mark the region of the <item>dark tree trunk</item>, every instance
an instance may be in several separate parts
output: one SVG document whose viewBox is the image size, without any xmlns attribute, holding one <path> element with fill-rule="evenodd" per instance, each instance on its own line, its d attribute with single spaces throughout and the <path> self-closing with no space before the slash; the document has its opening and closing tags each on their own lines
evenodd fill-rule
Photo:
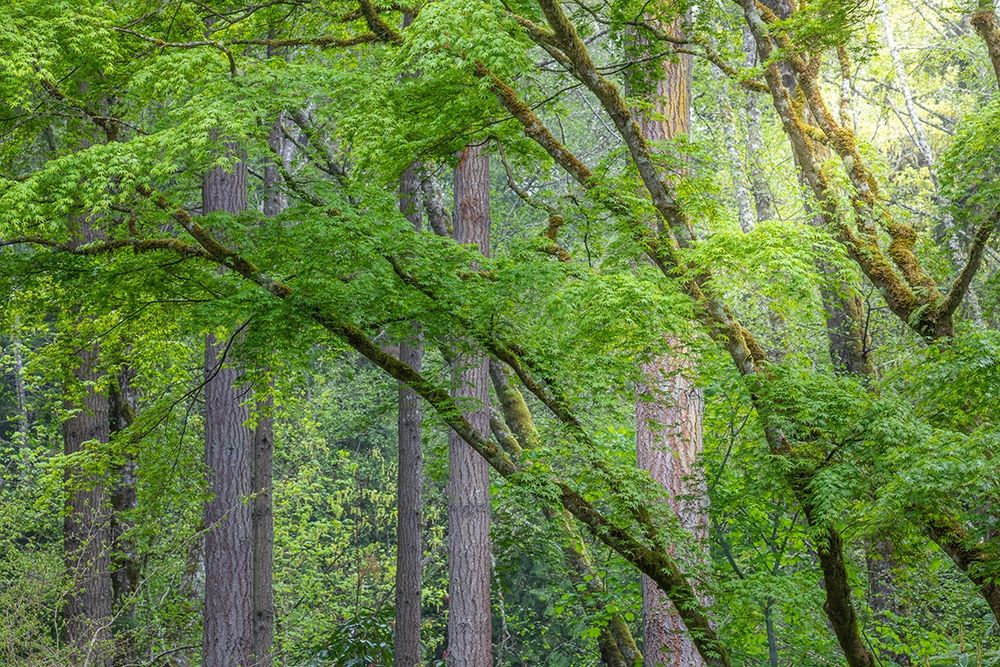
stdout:
<svg viewBox="0 0 1000 667">
<path fill-rule="evenodd" d="M 252 565 L 253 575 L 253 642 L 252 651 L 254 667 L 269 667 L 273 664 L 272 647 L 274 627 L 273 572 L 273 515 L 272 498 L 273 424 L 273 398 L 269 395 L 266 400 L 258 401 L 259 421 L 253 435 L 253 499 L 252 503 L 253 545 Z"/>
<path fill-rule="evenodd" d="M 418 394 L 401 382 L 398 389 L 397 542 L 395 597 L 395 666 L 400 667 L 415 667 L 420 664 L 421 583 L 422 537 L 421 529 L 423 469 L 422 446 L 422 414 Z M 411 165 L 401 177 L 399 202 L 400 210 L 419 232 L 422 222 L 418 199 L 420 183 L 417 165 Z M 418 340 L 402 343 L 399 348 L 399 359 L 416 370 L 420 370 L 422 361 L 422 348 Z"/>
<path fill-rule="evenodd" d="M 900 605 L 896 593 L 895 565 L 896 561 L 893 545 L 888 539 L 873 539 L 866 546 L 866 563 L 868 578 L 868 600 L 876 623 L 881 626 L 890 628 L 897 636 L 900 632 L 898 619 L 906 615 L 908 611 Z M 907 654 L 894 650 L 881 649 L 880 654 L 892 664 L 908 667 L 913 663 Z"/>
<path fill-rule="evenodd" d="M 254 538 L 252 505 L 246 501 L 252 495 L 254 482 L 255 438 L 248 425 L 250 389 L 240 381 L 241 372 L 224 358 L 227 345 L 210 334 L 205 341 L 205 418 L 206 464 L 211 497 L 205 508 L 205 600 L 203 654 L 203 667 L 248 667 L 254 647 Z M 232 173 L 215 168 L 204 178 L 202 207 L 205 212 L 222 211 L 237 213 L 246 209 L 246 164 L 239 162 Z"/>
<path fill-rule="evenodd" d="M 117 481 L 111 496 L 112 589 L 116 617 L 114 628 L 116 648 L 115 655 L 116 664 L 132 664 L 138 659 L 139 653 L 134 641 L 135 613 L 133 596 L 138 586 L 140 569 L 136 545 L 127 532 L 133 527 L 126 514 L 137 508 L 137 463 L 131 452 L 126 452 L 124 461 L 117 470 Z M 126 366 L 120 372 L 116 382 L 111 384 L 109 391 L 109 423 L 112 436 L 126 429 L 133 421 L 135 414 L 135 399 L 131 386 L 131 370 Z"/>
<path fill-rule="evenodd" d="M 841 535 L 833 525 L 825 526 L 824 537 L 817 545 L 817 557 L 823 577 L 826 595 L 824 610 L 850 667 L 871 667 L 876 662 L 863 640 L 854 608 Z M 825 314 L 829 353 L 835 371 L 839 374 L 852 374 L 863 382 L 874 376 L 875 370 L 867 353 L 867 333 L 864 326 L 861 302 L 850 286 L 834 286 L 822 285 L 820 289 Z M 796 479 L 791 482 L 797 498 L 803 506 L 808 522 L 815 527 L 815 514 L 812 510 L 808 479 Z M 799 82 L 793 69 L 786 61 L 780 64 L 782 84 L 790 97 L 794 97 L 799 87 Z M 788 0 L 766 0 L 766 4 L 780 17 L 788 17 L 792 12 L 792 6 Z M 822 214 L 810 210 L 811 203 L 806 199 L 805 209 L 814 225 L 825 228 L 833 228 Z M 805 184 L 805 167 L 796 151 L 795 157 L 801 183 Z M 832 267 L 821 260 L 817 260 L 817 270 L 825 275 L 831 275 Z"/>
<path fill-rule="evenodd" d="M 253 640 L 252 652 L 255 667 L 270 667 L 273 663 L 272 649 L 274 629 L 273 560 L 273 510 L 272 499 L 274 432 L 272 387 L 268 387 L 266 397 L 257 401 L 258 422 L 253 435 L 253 497 L 252 506 L 253 540 L 252 570 Z M 277 216 L 287 207 L 287 200 L 280 186 L 279 169 L 270 163 L 264 170 L 264 187 L 263 212 L 266 216 Z M 282 117 L 278 117 L 269 134 L 269 144 L 283 165 L 289 161 L 289 147 L 281 131 Z"/>
<path fill-rule="evenodd" d="M 449 550 L 449 569 L 448 664 L 457 667 L 489 667 L 492 663 L 491 645 L 492 639 L 490 593 L 491 559 L 490 532 L 490 488 L 488 463 L 454 432 L 449 432 L 448 532 Z M 455 171 L 454 195 L 455 239 L 460 243 L 477 245 L 484 256 L 490 254 L 489 175 L 489 159 L 480 146 L 470 146 L 463 151 Z M 454 362 L 456 381 L 455 398 L 475 406 L 466 418 L 481 436 L 489 437 L 490 421 L 488 383 L 488 360 L 481 354 L 462 354 Z"/>
<path fill-rule="evenodd" d="M 77 471 L 67 471 L 67 481 L 71 487 L 67 500 L 67 511 L 64 521 L 64 543 L 66 567 L 72 587 L 65 600 L 66 641 L 73 649 L 74 663 L 102 667 L 109 664 L 110 625 L 112 618 L 112 590 L 110 574 L 110 519 L 107 507 L 107 497 L 103 480 Z M 67 404 L 67 408 L 78 411 L 62 424 L 64 453 L 68 455 L 82 451 L 84 442 L 93 441 L 106 444 L 109 440 L 109 409 L 107 396 L 88 385 L 82 405 Z M 100 379 L 97 368 L 98 348 L 93 346 L 78 353 L 79 365 L 75 370 L 75 377 L 82 383 L 92 383 Z"/>
</svg>

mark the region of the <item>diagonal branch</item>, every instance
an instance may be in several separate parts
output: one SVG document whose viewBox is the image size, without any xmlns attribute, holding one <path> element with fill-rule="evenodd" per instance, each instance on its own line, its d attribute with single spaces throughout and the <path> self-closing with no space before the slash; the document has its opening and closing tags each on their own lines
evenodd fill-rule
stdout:
<svg viewBox="0 0 1000 667">
<path fill-rule="evenodd" d="M 1000 212 L 996 212 L 992 218 L 979 226 L 972 240 L 967 259 L 962 269 L 950 288 L 946 299 L 939 309 L 940 317 L 948 322 L 962 302 L 982 262 L 986 249 L 987 244 L 1000 222 Z"/>
</svg>

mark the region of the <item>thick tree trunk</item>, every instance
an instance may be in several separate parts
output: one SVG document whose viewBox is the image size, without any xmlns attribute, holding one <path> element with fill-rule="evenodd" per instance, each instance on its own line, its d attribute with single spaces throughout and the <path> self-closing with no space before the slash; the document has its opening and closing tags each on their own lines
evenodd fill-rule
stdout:
<svg viewBox="0 0 1000 667">
<path fill-rule="evenodd" d="M 420 630 L 421 618 L 421 565 L 423 549 L 421 525 L 422 509 L 423 462 L 422 451 L 422 414 L 418 394 L 403 383 L 399 383 L 398 390 L 397 540 L 395 595 L 395 666 L 400 667 L 415 667 L 420 664 L 421 650 Z M 400 210 L 419 232 L 422 222 L 418 200 L 420 181 L 418 165 L 411 165 L 401 177 L 399 202 Z M 400 344 L 399 360 L 417 370 L 421 369 L 422 347 L 418 341 Z"/>
<path fill-rule="evenodd" d="M 448 532 L 449 546 L 449 568 L 448 664 L 457 667 L 489 667 L 492 663 L 491 645 L 492 641 L 490 594 L 491 551 L 490 540 L 490 489 L 488 464 L 457 433 L 449 432 Z M 490 254 L 489 159 L 480 146 L 469 146 L 463 151 L 455 171 L 454 195 L 455 241 L 466 244 L 476 244 L 484 256 Z M 488 359 L 480 354 L 462 354 L 454 362 L 457 386 L 453 395 L 460 401 L 474 406 L 466 417 L 473 427 L 483 438 L 489 435 Z"/>
<path fill-rule="evenodd" d="M 206 464 L 211 498 L 205 506 L 205 603 L 203 649 L 204 667 L 249 667 L 254 646 L 254 540 L 252 504 L 247 502 L 253 492 L 255 452 L 254 435 L 248 426 L 250 389 L 240 381 L 241 372 L 223 359 L 227 345 L 210 333 L 205 344 L 205 418 Z M 231 173 L 215 168 L 203 180 L 203 210 L 236 213 L 246 209 L 246 165 L 240 161 Z"/>
<path fill-rule="evenodd" d="M 107 507 L 107 496 L 103 480 L 77 472 L 67 471 L 67 482 L 71 484 L 64 523 L 64 539 L 65 561 L 72 588 L 65 600 L 66 642 L 73 648 L 74 664 L 86 664 L 99 667 L 109 664 L 110 625 L 112 618 L 112 590 L 110 572 L 110 519 Z M 78 411 L 62 424 L 64 453 L 68 455 L 80 452 L 86 442 L 108 443 L 109 439 L 109 409 L 107 395 L 96 391 L 93 386 L 87 386 L 82 405 L 66 405 Z M 100 379 L 97 368 L 98 348 L 93 346 L 78 353 L 79 365 L 75 370 L 75 377 L 82 383 L 92 383 Z"/>
<path fill-rule="evenodd" d="M 693 383 L 680 341 L 672 341 L 673 352 L 642 365 L 646 386 L 641 389 L 636 405 L 636 444 L 638 464 L 665 488 L 670 506 L 698 542 L 705 543 L 707 536 L 707 491 L 696 464 L 702 450 L 702 420 L 704 401 L 700 390 Z M 642 580 L 644 632 L 643 663 L 651 667 L 694 667 L 704 663 L 679 614 L 663 590 L 645 575 Z M 658 80 L 652 105 L 654 118 L 638 118 L 642 134 L 649 141 L 670 139 L 690 132 L 691 60 L 690 55 L 680 55 L 677 59 L 664 61 L 662 75 Z M 670 28 L 676 34 L 680 33 L 680 21 Z"/>
<path fill-rule="evenodd" d="M 646 382 L 636 406 L 637 455 L 639 466 L 665 487 L 669 506 L 696 542 L 703 544 L 707 543 L 707 488 L 697 462 L 702 450 L 702 421 L 705 399 L 690 377 L 690 365 L 683 356 L 683 348 L 675 341 L 675 354 L 644 365 L 643 370 Z M 645 665 L 686 667 L 704 664 L 677 611 L 661 589 L 647 577 L 642 578 Z M 686 560 L 691 561 L 703 554 L 691 554 Z"/>
</svg>

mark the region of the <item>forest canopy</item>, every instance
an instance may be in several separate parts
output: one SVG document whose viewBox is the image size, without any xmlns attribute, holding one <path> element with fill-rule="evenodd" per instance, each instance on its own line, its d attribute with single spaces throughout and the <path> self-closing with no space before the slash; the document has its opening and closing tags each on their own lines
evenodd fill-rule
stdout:
<svg viewBox="0 0 1000 667">
<path fill-rule="evenodd" d="M 1000 187 L 1000 20 L 993 0 L 215 0 L 4 0 L 0 15 L 0 665 L 43 667 L 413 665 L 801 666 L 1000 665 Z"/>
</svg>

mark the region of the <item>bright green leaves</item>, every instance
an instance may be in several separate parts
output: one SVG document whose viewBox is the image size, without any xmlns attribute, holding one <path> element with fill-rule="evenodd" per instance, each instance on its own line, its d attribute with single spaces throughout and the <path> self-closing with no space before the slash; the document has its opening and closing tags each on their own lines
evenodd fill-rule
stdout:
<svg viewBox="0 0 1000 667">
<path fill-rule="evenodd" d="M 998 174 L 1000 167 L 1000 101 L 994 101 L 966 118 L 960 125 L 956 140 L 943 155 L 941 161 L 941 175 L 943 192 L 954 206 L 953 212 L 957 219 L 964 223 L 978 224 L 997 215 L 1000 198 L 1000 181 Z"/>
</svg>

